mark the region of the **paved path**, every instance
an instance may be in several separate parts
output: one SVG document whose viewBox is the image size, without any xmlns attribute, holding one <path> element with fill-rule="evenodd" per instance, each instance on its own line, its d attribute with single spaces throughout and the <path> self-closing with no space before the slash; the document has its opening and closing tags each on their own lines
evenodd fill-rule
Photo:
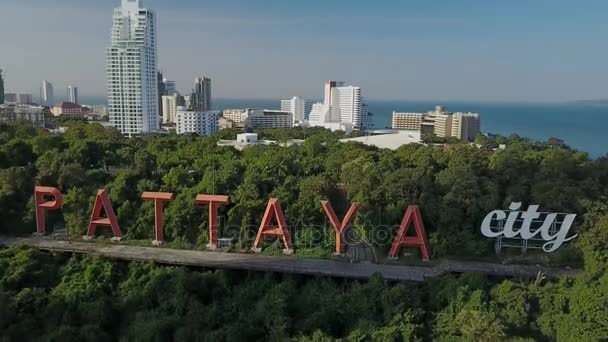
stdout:
<svg viewBox="0 0 608 342">
<path fill-rule="evenodd" d="M 359 263 L 355 264 L 340 261 L 319 259 L 308 259 L 293 257 L 252 255 L 254 254 L 223 253 L 151 247 L 146 247 L 117 244 L 104 244 L 69 241 L 59 241 L 46 238 L 16 238 L 0 237 L 0 245 L 7 246 L 27 245 L 45 251 L 74 253 L 101 256 L 116 259 L 134 261 L 153 261 L 161 264 L 257 271 L 287 273 L 360 279 L 367 279 L 376 272 L 381 273 L 385 279 L 396 281 L 414 281 L 419 282 L 448 273 L 480 272 L 492 275 L 508 277 L 535 277 L 539 272 L 548 277 L 554 278 L 567 275 L 575 275 L 579 270 L 519 265 L 507 265 L 483 262 L 460 261 L 446 260 L 441 262 L 434 267 Z"/>
</svg>

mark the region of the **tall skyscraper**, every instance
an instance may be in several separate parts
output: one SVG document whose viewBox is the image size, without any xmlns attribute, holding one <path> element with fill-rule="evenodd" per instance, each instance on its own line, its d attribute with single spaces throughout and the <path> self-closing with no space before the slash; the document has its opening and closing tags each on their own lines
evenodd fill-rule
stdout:
<svg viewBox="0 0 608 342">
<path fill-rule="evenodd" d="M 309 117 L 309 122 L 311 126 L 336 127 L 341 127 L 332 124 L 342 124 L 351 125 L 355 129 L 367 129 L 369 124 L 367 107 L 363 102 L 362 92 L 360 87 L 350 86 L 345 86 L 344 82 L 328 81 L 325 85 L 325 89 L 324 102 L 314 104 Z"/>
<path fill-rule="evenodd" d="M 53 87 L 51 83 L 43 79 L 40 92 L 41 105 L 46 106 L 51 106 L 55 104 L 54 101 L 54 92 Z"/>
<path fill-rule="evenodd" d="M 163 95 L 168 96 L 174 95 L 177 91 L 176 82 L 174 81 L 168 80 L 165 78 L 163 78 L 163 91 L 164 89 Z"/>
<path fill-rule="evenodd" d="M 206 77 L 202 78 L 196 78 L 195 80 L 194 89 L 190 99 L 191 103 L 192 110 L 197 111 L 207 111 L 211 110 L 211 79 Z"/>
<path fill-rule="evenodd" d="M 78 88 L 74 86 L 71 85 L 67 87 L 67 94 L 68 102 L 78 104 Z"/>
<path fill-rule="evenodd" d="M 294 124 L 305 121 L 305 113 L 306 101 L 300 97 L 294 97 L 288 100 L 281 100 L 281 111 L 291 112 L 293 115 Z"/>
<path fill-rule="evenodd" d="M 158 104 L 159 116 L 161 119 L 163 116 L 162 100 L 162 96 L 165 95 L 165 90 L 163 80 L 163 75 L 162 73 L 159 69 L 157 73 L 158 98 L 159 106 Z"/>
<path fill-rule="evenodd" d="M 106 49 L 108 89 L 108 99 L 110 123 L 126 136 L 130 137 L 136 134 L 155 132 L 159 130 L 160 124 L 157 73 L 157 49 L 156 16 L 152 10 L 144 8 L 142 0 L 122 0 L 122 6 L 114 9 L 111 46 Z"/>
<path fill-rule="evenodd" d="M 0 105 L 3 104 L 4 104 L 4 85 L 3 72 L 1 68 L 0 71 Z"/>
</svg>

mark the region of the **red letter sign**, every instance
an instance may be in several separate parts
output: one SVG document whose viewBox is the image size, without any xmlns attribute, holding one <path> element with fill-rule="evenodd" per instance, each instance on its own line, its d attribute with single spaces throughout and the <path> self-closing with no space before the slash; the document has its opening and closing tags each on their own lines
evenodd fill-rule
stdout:
<svg viewBox="0 0 608 342">
<path fill-rule="evenodd" d="M 268 204 L 261 224 L 255 240 L 254 245 L 251 250 L 257 253 L 261 252 L 262 239 L 266 236 L 282 238 L 284 248 L 283 253 L 290 256 L 293 252 L 291 241 L 288 229 L 281 206 L 277 198 L 271 198 Z M 270 224 L 273 216 L 275 215 L 278 227 L 271 227 Z"/>
<path fill-rule="evenodd" d="M 36 220 L 37 234 L 41 235 L 45 233 L 45 209 L 54 210 L 61 208 L 62 204 L 62 195 L 60 191 L 54 187 L 50 187 L 36 186 L 35 189 Z M 54 199 L 50 201 L 44 201 L 44 195 L 48 196 L 52 196 Z"/>
<path fill-rule="evenodd" d="M 336 248 L 335 255 L 343 255 L 345 252 L 344 233 L 351 224 L 357 212 L 361 205 L 358 203 L 352 203 L 352 204 L 341 223 L 335 213 L 332 207 L 330 202 L 325 200 L 321 202 L 322 206 L 332 225 L 336 233 Z"/>
<path fill-rule="evenodd" d="M 100 189 L 97 194 L 87 234 L 87 235 L 82 238 L 88 241 L 94 237 L 97 225 L 107 226 L 111 226 L 114 236 L 111 240 L 115 241 L 121 241 L 121 232 L 115 215 L 110 202 L 107 191 L 104 189 Z M 105 210 L 108 217 L 104 218 L 100 216 L 102 208 Z"/>
<path fill-rule="evenodd" d="M 163 202 L 169 201 L 173 201 L 173 193 L 155 192 L 144 192 L 141 196 L 143 200 L 154 200 L 155 212 L 155 240 L 151 243 L 154 245 L 161 245 L 163 241 Z"/>
<path fill-rule="evenodd" d="M 218 227 L 217 222 L 217 210 L 218 206 L 223 205 L 228 205 L 229 201 L 229 197 L 220 195 L 197 195 L 196 202 L 200 204 L 209 204 L 209 242 L 207 248 L 214 250 L 217 246 L 218 233 L 217 231 Z"/>
<path fill-rule="evenodd" d="M 397 259 L 400 247 L 417 247 L 420 249 L 423 261 L 428 261 L 430 256 L 430 249 L 425 229 L 422 220 L 421 214 L 418 206 L 409 206 L 406 212 L 395 239 L 389 253 L 389 258 Z M 411 223 L 413 223 L 416 231 L 416 237 L 408 237 L 407 234 Z"/>
</svg>

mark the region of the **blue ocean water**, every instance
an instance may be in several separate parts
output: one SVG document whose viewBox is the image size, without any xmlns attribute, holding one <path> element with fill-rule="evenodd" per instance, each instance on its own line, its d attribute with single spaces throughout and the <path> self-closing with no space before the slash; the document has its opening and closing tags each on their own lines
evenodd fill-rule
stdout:
<svg viewBox="0 0 608 342">
<path fill-rule="evenodd" d="M 562 139 L 565 143 L 574 148 L 587 152 L 594 158 L 605 156 L 608 152 L 608 135 L 605 130 L 608 125 L 608 105 L 604 104 L 580 103 L 488 103 L 463 102 L 422 102 L 400 101 L 378 101 L 368 100 L 369 110 L 374 116 L 374 128 L 383 128 L 391 126 L 392 111 L 411 112 L 425 112 L 433 109 L 435 105 L 445 106 L 449 111 L 478 112 L 481 116 L 481 128 L 483 132 L 506 135 L 515 134 L 537 140 L 545 140 L 551 137 Z M 214 109 L 243 108 L 255 108 L 280 109 L 280 100 L 240 99 L 214 99 Z M 82 98 L 81 103 L 100 104 L 105 103 L 105 98 L 101 97 Z M 309 108 L 314 101 L 308 100 Z"/>
</svg>

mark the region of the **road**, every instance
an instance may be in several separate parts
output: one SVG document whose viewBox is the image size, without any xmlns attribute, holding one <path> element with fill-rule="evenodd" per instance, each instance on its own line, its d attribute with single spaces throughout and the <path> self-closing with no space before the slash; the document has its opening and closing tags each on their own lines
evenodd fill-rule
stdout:
<svg viewBox="0 0 608 342">
<path fill-rule="evenodd" d="M 541 273 L 545 276 L 551 278 L 576 275 L 580 270 L 526 265 L 507 265 L 495 263 L 467 261 L 444 260 L 433 266 L 417 266 L 359 263 L 350 263 L 336 260 L 308 259 L 291 256 L 267 256 L 250 254 L 224 253 L 152 247 L 133 246 L 122 244 L 105 244 L 85 242 L 51 240 L 47 238 L 18 238 L 0 237 L 0 245 L 8 247 L 22 245 L 33 247 L 44 251 L 92 255 L 127 261 L 149 261 L 169 265 L 188 266 L 252 271 L 287 273 L 316 276 L 358 279 L 368 279 L 373 273 L 380 273 L 385 279 L 393 281 L 409 281 L 420 282 L 449 273 L 479 272 L 494 276 L 531 278 Z"/>
</svg>

